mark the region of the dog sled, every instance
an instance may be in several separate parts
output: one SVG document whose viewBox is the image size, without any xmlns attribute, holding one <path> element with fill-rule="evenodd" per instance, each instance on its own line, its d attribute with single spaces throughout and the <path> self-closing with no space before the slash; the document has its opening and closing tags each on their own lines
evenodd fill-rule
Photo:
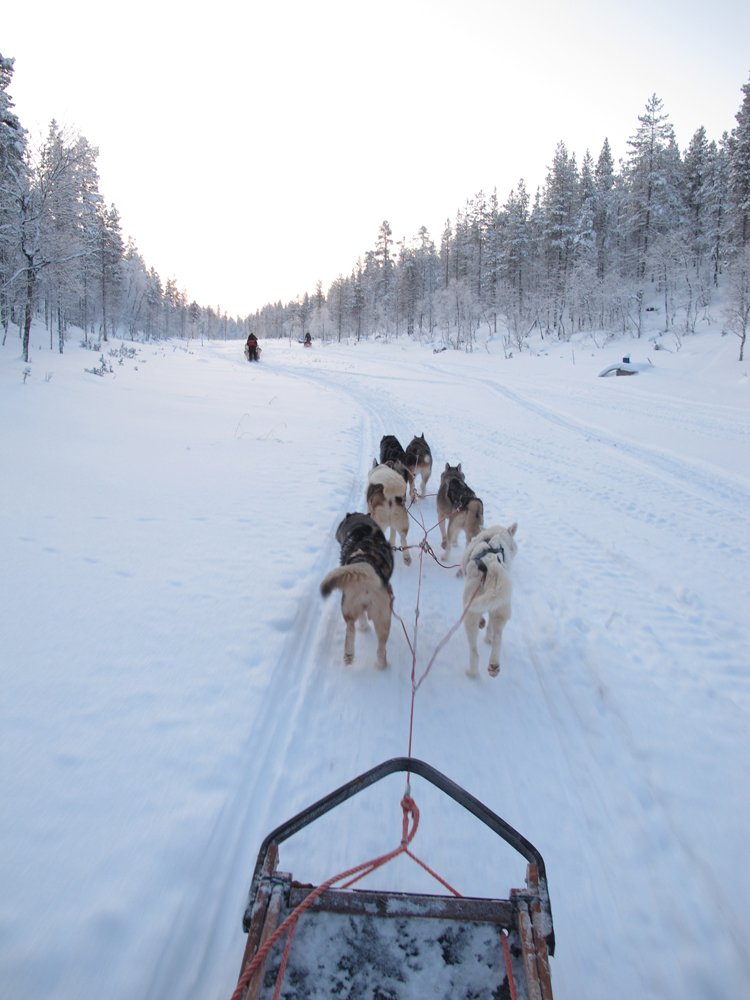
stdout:
<svg viewBox="0 0 750 1000">
<path fill-rule="evenodd" d="M 544 861 L 535 847 L 486 806 L 435 769 L 415 758 L 389 759 L 325 797 L 269 833 L 260 848 L 242 926 L 248 937 L 234 1000 L 310 1000 L 314 998 L 361 997 L 371 1000 L 423 1000 L 428 996 L 493 1000 L 552 1000 L 549 958 L 554 952 L 554 935 Z M 403 837 L 399 848 L 315 887 L 296 882 L 290 874 L 277 871 L 280 844 L 353 796 L 397 771 L 420 776 L 468 810 L 527 860 L 526 889 L 511 889 L 507 899 L 462 897 L 407 849 L 420 819 L 408 785 L 403 801 Z M 404 851 L 453 893 L 449 896 L 352 889 L 346 887 Z M 341 888 L 333 888 L 333 882 L 345 882 Z"/>
<path fill-rule="evenodd" d="M 249 344 L 245 344 L 244 353 L 247 361 L 250 362 L 251 361 L 250 352 L 250 348 Z M 262 349 L 258 345 L 255 350 L 256 356 L 255 360 L 259 361 L 262 353 Z"/>
</svg>

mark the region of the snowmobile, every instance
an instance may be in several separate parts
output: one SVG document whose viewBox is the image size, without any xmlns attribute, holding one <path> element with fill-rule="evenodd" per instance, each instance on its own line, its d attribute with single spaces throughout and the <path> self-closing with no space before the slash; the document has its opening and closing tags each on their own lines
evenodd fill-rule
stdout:
<svg viewBox="0 0 750 1000">
<path fill-rule="evenodd" d="M 531 843 L 473 796 L 425 762 L 403 757 L 388 760 L 329 794 L 271 832 L 260 847 L 243 921 L 247 941 L 234 1000 L 295 1000 L 349 996 L 403 1000 L 421 1000 L 428 996 L 474 997 L 501 1000 L 552 1000 L 549 958 L 554 952 L 554 933 L 543 858 Z M 396 771 L 421 776 L 470 812 L 522 855 L 527 860 L 526 889 L 511 889 L 508 899 L 462 897 L 414 855 L 409 855 L 454 894 L 450 896 L 352 889 L 346 887 L 397 854 L 406 851 L 418 823 L 418 809 L 409 834 L 407 812 L 413 808 L 409 781 L 402 805 L 404 812 L 403 837 L 400 848 L 315 887 L 295 881 L 291 874 L 277 871 L 279 844 L 350 798 Z M 349 878 L 340 889 L 331 884 Z"/>
</svg>

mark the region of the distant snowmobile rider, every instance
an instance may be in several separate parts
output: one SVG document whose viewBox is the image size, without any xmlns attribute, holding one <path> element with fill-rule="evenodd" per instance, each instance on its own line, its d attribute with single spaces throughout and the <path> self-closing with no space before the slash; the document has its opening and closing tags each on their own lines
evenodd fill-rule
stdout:
<svg viewBox="0 0 750 1000">
<path fill-rule="evenodd" d="M 259 361 L 257 350 L 258 348 L 258 343 L 257 338 L 254 333 L 251 332 L 248 337 L 246 346 L 248 359 L 250 361 Z"/>
</svg>

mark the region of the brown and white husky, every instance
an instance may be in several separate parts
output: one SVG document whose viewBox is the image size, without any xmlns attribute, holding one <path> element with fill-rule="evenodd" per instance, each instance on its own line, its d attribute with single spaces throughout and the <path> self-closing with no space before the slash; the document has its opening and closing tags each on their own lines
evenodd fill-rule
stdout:
<svg viewBox="0 0 750 1000">
<path fill-rule="evenodd" d="M 399 533 L 405 565 L 411 564 L 411 555 L 406 547 L 409 524 L 409 516 L 406 506 L 407 483 L 404 477 L 392 467 L 394 463 L 380 464 L 374 459 L 373 466 L 368 475 L 368 485 L 366 495 L 367 511 L 380 526 L 384 533 L 390 528 L 389 544 L 394 545 L 396 530 Z"/>
<path fill-rule="evenodd" d="M 361 513 L 348 513 L 337 529 L 336 537 L 341 546 L 341 565 L 327 574 L 320 586 L 323 597 L 328 597 L 335 588 L 342 592 L 342 615 L 346 624 L 344 663 L 352 663 L 354 656 L 355 625 L 358 621 L 362 631 L 369 628 L 368 619 L 373 622 L 378 641 L 376 666 L 382 669 L 387 668 L 386 646 L 391 624 L 391 598 L 389 582 L 393 571 L 393 553 L 379 525 L 369 515 Z"/>
</svg>

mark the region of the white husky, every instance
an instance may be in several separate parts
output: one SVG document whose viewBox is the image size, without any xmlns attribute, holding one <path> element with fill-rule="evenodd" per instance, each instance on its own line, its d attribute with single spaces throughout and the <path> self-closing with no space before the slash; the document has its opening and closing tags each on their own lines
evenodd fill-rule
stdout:
<svg viewBox="0 0 750 1000">
<path fill-rule="evenodd" d="M 409 516 L 406 506 L 407 483 L 403 476 L 392 468 L 390 464 L 379 464 L 374 460 L 372 469 L 368 472 L 368 485 L 366 494 L 367 510 L 385 533 L 386 529 L 390 529 L 389 545 L 394 546 L 396 530 L 399 532 L 403 554 L 403 560 L 406 565 L 411 565 L 411 556 L 407 548 L 407 536 L 409 525 Z"/>
<path fill-rule="evenodd" d="M 497 676 L 499 672 L 499 656 L 503 629 L 511 615 L 511 603 L 512 584 L 508 571 L 517 550 L 515 538 L 518 523 L 514 523 L 509 527 L 493 526 L 483 530 L 469 541 L 461 561 L 461 567 L 465 580 L 463 595 L 463 605 L 465 609 L 469 606 L 463 619 L 470 650 L 470 660 L 467 676 L 479 677 L 477 641 L 478 631 L 484 624 L 484 614 L 489 619 L 485 641 L 492 644 L 488 669 L 490 676 Z"/>
</svg>

